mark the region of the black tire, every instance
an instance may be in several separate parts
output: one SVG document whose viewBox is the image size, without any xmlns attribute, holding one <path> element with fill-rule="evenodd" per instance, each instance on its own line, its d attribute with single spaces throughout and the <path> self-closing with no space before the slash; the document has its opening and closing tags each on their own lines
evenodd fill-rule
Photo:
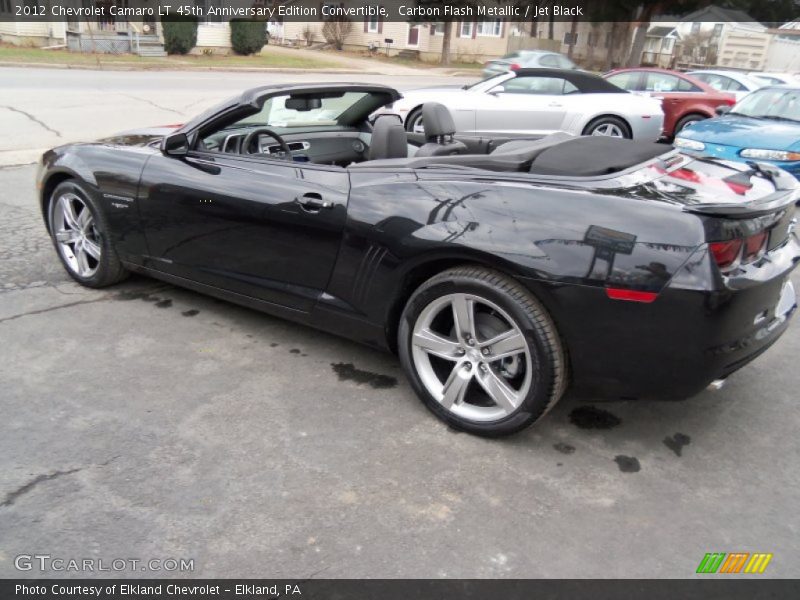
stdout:
<svg viewBox="0 0 800 600">
<path fill-rule="evenodd" d="M 582 135 L 593 135 L 597 129 L 603 126 L 613 126 L 619 129 L 624 139 L 632 139 L 632 133 L 629 125 L 621 118 L 610 115 L 605 115 L 593 119 L 583 130 Z"/>
<path fill-rule="evenodd" d="M 677 122 L 673 133 L 673 137 L 689 124 L 695 122 L 707 119 L 709 117 L 699 114 L 691 114 L 683 117 Z"/>
<path fill-rule="evenodd" d="M 48 224 L 51 238 L 58 256 L 68 274 L 81 285 L 92 288 L 103 288 L 117 283 L 128 277 L 129 273 L 122 265 L 110 239 L 108 221 L 97 202 L 83 186 L 74 180 L 68 180 L 59 184 L 50 196 L 48 208 Z M 94 271 L 89 276 L 83 276 L 74 269 L 67 260 L 62 252 L 61 245 L 56 238 L 56 218 L 55 214 L 58 207 L 58 199 L 66 194 L 72 194 L 78 197 L 89 211 L 93 219 L 93 233 L 94 239 L 100 248 L 100 258 L 93 263 Z"/>
<path fill-rule="evenodd" d="M 407 132 L 414 132 L 414 126 L 416 121 L 421 118 L 422 111 L 422 107 L 418 107 L 411 111 L 408 115 L 405 122 L 405 127 Z"/>
<path fill-rule="evenodd" d="M 533 295 L 514 280 L 494 270 L 476 266 L 461 266 L 438 274 L 421 285 L 408 300 L 400 320 L 398 336 L 398 346 L 401 362 L 413 388 L 427 408 L 451 427 L 481 436 L 494 437 L 512 434 L 529 426 L 543 417 L 562 396 L 567 384 L 567 359 L 555 325 L 545 309 Z M 470 420 L 454 413 L 436 400 L 424 383 L 415 364 L 412 346 L 412 334 L 423 311 L 437 301 L 449 298 L 453 294 L 463 294 L 489 301 L 501 309 L 522 334 L 530 358 L 531 378 L 527 393 L 514 411 L 496 420 Z"/>
</svg>

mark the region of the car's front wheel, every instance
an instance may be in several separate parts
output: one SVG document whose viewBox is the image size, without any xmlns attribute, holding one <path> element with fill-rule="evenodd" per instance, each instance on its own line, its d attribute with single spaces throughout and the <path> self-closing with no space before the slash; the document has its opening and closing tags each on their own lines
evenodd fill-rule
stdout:
<svg viewBox="0 0 800 600">
<path fill-rule="evenodd" d="M 496 436 L 514 433 L 537 421 L 555 404 L 564 391 L 567 379 L 565 354 L 554 324 L 542 305 L 518 282 L 487 268 L 464 266 L 445 271 L 422 284 L 409 299 L 401 318 L 398 342 L 401 361 L 415 391 L 434 414 L 455 428 L 481 435 Z"/>
<path fill-rule="evenodd" d="M 583 132 L 583 135 L 599 136 L 603 136 L 630 139 L 632 138 L 632 133 L 630 128 L 626 122 L 620 118 L 609 115 L 596 118 L 587 125 Z"/>
<path fill-rule="evenodd" d="M 109 231 L 105 217 L 94 199 L 75 181 L 67 181 L 57 185 L 50 198 L 48 220 L 51 237 L 62 263 L 70 276 L 84 286 L 98 288 L 114 284 L 125 278 L 128 273 L 120 263 L 109 237 Z"/>
</svg>

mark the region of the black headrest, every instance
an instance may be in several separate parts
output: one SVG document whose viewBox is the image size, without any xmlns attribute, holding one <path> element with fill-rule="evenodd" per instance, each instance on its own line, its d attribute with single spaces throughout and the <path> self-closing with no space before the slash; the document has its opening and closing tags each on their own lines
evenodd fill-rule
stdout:
<svg viewBox="0 0 800 600">
<path fill-rule="evenodd" d="M 455 134 L 456 130 L 454 121 L 448 109 L 442 104 L 434 102 L 429 102 L 424 104 L 422 109 L 423 125 L 426 138 L 431 139 Z"/>
<path fill-rule="evenodd" d="M 368 160 L 396 158 L 404 158 L 408 156 L 408 145 L 405 130 L 400 119 L 397 115 L 387 114 L 378 117 L 374 123 L 369 149 Z"/>
</svg>

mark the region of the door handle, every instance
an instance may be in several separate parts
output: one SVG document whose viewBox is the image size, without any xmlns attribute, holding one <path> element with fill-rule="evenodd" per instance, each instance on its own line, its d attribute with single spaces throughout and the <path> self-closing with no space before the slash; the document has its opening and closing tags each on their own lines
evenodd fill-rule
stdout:
<svg viewBox="0 0 800 600">
<path fill-rule="evenodd" d="M 333 208 L 333 203 L 328 201 L 323 201 L 322 196 L 317 193 L 308 193 L 294 199 L 304 211 L 314 213 L 318 212 L 322 209 L 329 209 Z"/>
<path fill-rule="evenodd" d="M 550 107 L 561 107 L 564 105 L 558 102 L 552 102 L 547 105 Z"/>
</svg>

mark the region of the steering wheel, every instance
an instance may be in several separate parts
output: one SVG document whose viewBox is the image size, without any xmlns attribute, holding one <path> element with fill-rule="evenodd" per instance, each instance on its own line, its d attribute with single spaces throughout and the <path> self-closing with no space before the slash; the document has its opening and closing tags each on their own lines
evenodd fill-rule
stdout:
<svg viewBox="0 0 800 600">
<path fill-rule="evenodd" d="M 260 135 L 268 135 L 274 139 L 279 145 L 284 159 L 292 160 L 291 151 L 283 138 L 269 128 L 259 127 L 249 132 L 244 139 L 240 151 L 241 154 L 253 154 L 257 152 L 251 152 L 251 147 L 254 140 Z"/>
</svg>

